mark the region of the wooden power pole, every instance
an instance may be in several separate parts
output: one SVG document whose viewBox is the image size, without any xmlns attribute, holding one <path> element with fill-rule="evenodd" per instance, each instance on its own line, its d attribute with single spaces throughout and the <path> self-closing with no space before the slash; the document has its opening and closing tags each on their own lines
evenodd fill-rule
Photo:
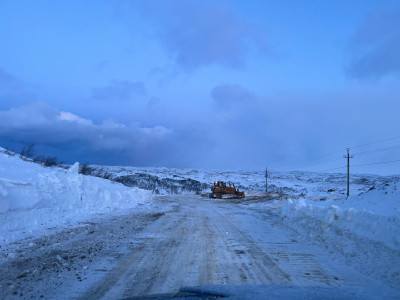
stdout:
<svg viewBox="0 0 400 300">
<path fill-rule="evenodd" d="M 347 198 L 349 195 L 349 185 L 350 179 L 349 181 L 350 177 L 350 158 L 354 158 L 354 155 L 349 156 L 351 155 L 349 154 L 350 148 L 348 148 L 346 149 L 347 153 L 348 154 L 344 155 L 344 158 L 347 158 Z"/>
<path fill-rule="evenodd" d="M 267 190 L 268 186 L 268 179 L 267 181 L 268 177 L 268 171 L 266 167 L 266 176 L 265 174 L 266 180 L 266 192 L 268 192 L 268 188 Z"/>
</svg>

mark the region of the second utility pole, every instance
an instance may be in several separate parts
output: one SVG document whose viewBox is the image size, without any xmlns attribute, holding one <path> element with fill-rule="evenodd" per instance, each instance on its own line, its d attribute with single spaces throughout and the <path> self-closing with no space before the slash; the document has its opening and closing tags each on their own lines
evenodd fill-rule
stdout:
<svg viewBox="0 0 400 300">
<path fill-rule="evenodd" d="M 349 154 L 350 148 L 345 149 L 347 150 L 347 155 L 344 155 L 344 158 L 347 158 L 347 198 L 349 195 L 349 183 L 350 179 L 349 181 L 350 175 L 350 158 L 354 158 L 354 155 L 349 156 L 351 155 Z"/>
</svg>

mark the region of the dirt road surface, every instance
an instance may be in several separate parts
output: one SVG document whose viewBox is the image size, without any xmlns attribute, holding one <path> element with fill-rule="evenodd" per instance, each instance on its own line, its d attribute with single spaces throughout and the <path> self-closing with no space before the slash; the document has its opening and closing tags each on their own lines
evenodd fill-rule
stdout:
<svg viewBox="0 0 400 300">
<path fill-rule="evenodd" d="M 157 208 L 145 213 L 133 214 L 110 218 L 105 216 L 66 230 L 34 240 L 27 240 L 2 247 L 0 271 L 0 298 L 34 298 L 67 299 L 71 298 L 92 299 L 119 299 L 134 296 L 177 292 L 181 287 L 221 284 L 226 285 L 260 285 L 343 287 L 369 286 L 374 281 L 335 259 L 335 254 L 315 243 L 302 237 L 294 230 L 287 227 L 279 215 L 279 201 L 274 201 L 262 211 L 247 208 L 236 201 L 203 198 L 195 195 L 175 195 L 171 196 L 156 197 Z"/>
</svg>

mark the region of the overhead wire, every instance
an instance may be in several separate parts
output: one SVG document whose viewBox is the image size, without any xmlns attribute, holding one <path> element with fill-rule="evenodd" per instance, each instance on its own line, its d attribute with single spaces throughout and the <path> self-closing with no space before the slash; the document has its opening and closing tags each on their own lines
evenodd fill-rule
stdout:
<svg viewBox="0 0 400 300">
<path fill-rule="evenodd" d="M 357 148 L 366 146 L 374 144 L 376 144 L 392 140 L 397 139 L 399 139 L 400 137 L 400 136 L 395 136 L 397 137 L 393 137 L 377 141 L 364 144 L 352 146 L 348 148 Z"/>
<path fill-rule="evenodd" d="M 343 158 L 341 157 L 337 158 L 335 158 L 327 160 L 321 162 L 317 162 L 303 166 L 296 167 L 298 168 L 296 169 L 301 169 L 308 168 L 313 166 L 318 165 L 329 163 L 335 161 L 341 160 Z"/>
<path fill-rule="evenodd" d="M 400 158 L 399 160 L 386 161 L 382 162 L 368 163 L 366 164 L 352 165 L 352 167 L 366 166 L 371 165 L 385 164 L 387 163 L 400 162 Z"/>
<path fill-rule="evenodd" d="M 363 155 L 373 153 L 384 151 L 395 149 L 396 149 L 400 148 L 400 145 L 393 145 L 395 146 L 391 146 L 389 147 L 383 148 L 367 151 L 362 152 L 354 153 L 354 155 Z"/>
<path fill-rule="evenodd" d="M 328 157 L 342 152 L 346 149 L 341 149 L 343 150 L 338 150 L 333 152 L 316 157 L 312 159 L 306 160 L 292 167 L 287 167 L 283 170 L 294 169 L 305 169 L 314 166 L 324 164 L 331 162 L 336 161 L 343 159 L 343 157 L 336 157 L 328 160 L 318 161 L 322 158 Z M 349 147 L 350 149 L 355 148 L 360 148 L 371 145 L 378 144 L 393 140 L 400 139 L 400 136 L 396 136 L 394 137 L 388 138 L 368 143 L 356 145 Z M 365 151 L 356 153 L 353 155 L 364 155 L 372 153 L 400 148 L 400 145 L 395 145 L 389 147 Z M 338 167 L 336 168 L 321 170 L 320 172 L 339 169 L 343 167 Z M 314 163 L 303 165 L 302 164 L 309 162 L 314 162 Z M 355 166 L 363 166 L 361 165 L 352 165 Z M 374 164 L 381 164 L 379 163 L 371 163 Z M 397 162 L 395 161 L 388 161 L 391 162 Z M 371 165 L 369 164 L 362 164 L 365 165 Z M 381 163 L 386 163 L 385 161 Z"/>
<path fill-rule="evenodd" d="M 285 167 L 284 170 L 295 169 L 303 169 L 311 167 L 317 165 L 325 164 L 331 162 L 336 161 L 342 159 L 341 157 L 337 157 L 335 158 L 318 162 L 315 162 L 310 164 L 302 165 L 298 164 L 294 166 L 290 167 Z"/>
<path fill-rule="evenodd" d="M 285 167 L 282 169 L 288 169 L 303 168 L 307 167 L 310 165 L 322 164 L 328 162 L 340 159 L 341 158 L 337 158 L 321 161 L 323 162 L 317 162 L 309 164 L 304 165 L 305 163 L 312 162 L 319 160 L 319 159 L 333 155 L 343 151 L 344 150 L 339 150 L 341 151 L 336 151 L 329 154 L 323 155 L 307 160 L 302 161 L 290 167 Z"/>
</svg>

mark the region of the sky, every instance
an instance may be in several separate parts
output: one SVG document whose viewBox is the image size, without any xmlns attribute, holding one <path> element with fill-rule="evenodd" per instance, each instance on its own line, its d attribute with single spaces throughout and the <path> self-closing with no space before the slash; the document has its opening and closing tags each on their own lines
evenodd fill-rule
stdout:
<svg viewBox="0 0 400 300">
<path fill-rule="evenodd" d="M 110 165 L 126 165 L 142 167 L 250 169 L 299 170 L 346 172 L 346 148 L 350 147 L 352 171 L 359 173 L 400 174 L 400 2 L 396 0 L 300 1 L 246 1 L 242 0 L 222 1 L 151 0 L 141 1 L 0 1 L 0 146 L 18 151 L 25 145 L 33 143 L 37 154 L 55 156 L 68 164 L 76 161 Z"/>
</svg>

